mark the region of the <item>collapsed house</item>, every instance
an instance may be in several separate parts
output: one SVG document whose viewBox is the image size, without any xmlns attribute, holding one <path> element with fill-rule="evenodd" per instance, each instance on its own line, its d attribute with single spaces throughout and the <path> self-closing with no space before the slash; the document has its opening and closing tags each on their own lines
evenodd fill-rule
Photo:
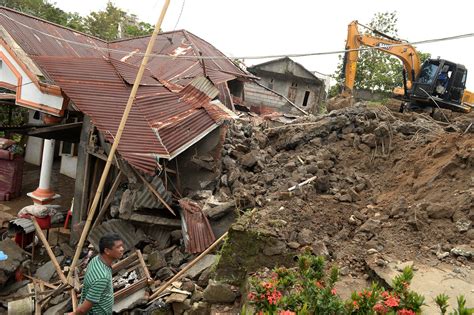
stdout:
<svg viewBox="0 0 474 315">
<path fill-rule="evenodd" d="M 245 104 L 257 111 L 262 113 L 274 111 L 278 111 L 290 113 L 298 113 L 302 110 L 311 113 L 317 114 L 320 110 L 321 103 L 325 98 L 325 83 L 312 72 L 308 70 L 300 64 L 292 60 L 288 57 L 276 59 L 247 68 L 249 72 L 262 79 L 259 81 L 249 81 L 244 84 Z"/>
<path fill-rule="evenodd" d="M 76 179 L 72 216 L 73 227 L 85 219 L 111 144 L 115 135 L 150 36 L 108 42 L 55 24 L 2 7 L 0 11 L 0 86 L 13 104 L 27 108 L 29 112 L 29 124 L 36 127 L 26 131 L 29 135 L 25 155 L 25 161 L 42 166 L 38 189 L 28 194 L 35 204 L 48 204 L 60 197 L 51 188 L 51 168 L 55 155 L 61 154 L 61 172 Z M 169 208 L 173 201 L 185 196 L 187 192 L 204 188 L 215 178 L 214 163 L 219 156 L 226 130 L 226 122 L 234 118 L 232 97 L 242 97 L 244 82 L 255 78 L 235 65 L 213 46 L 190 32 L 181 30 L 159 34 L 139 88 L 114 161 L 114 167 L 107 181 L 99 207 L 103 216 L 110 208 L 114 217 L 176 228 L 182 226 L 179 214 L 166 210 L 157 212 L 152 210 Z M 198 56 L 216 56 L 221 58 L 211 59 L 197 59 Z M 160 202 L 153 194 L 153 189 L 164 198 Z M 146 214 L 138 213 L 147 209 Z"/>
</svg>

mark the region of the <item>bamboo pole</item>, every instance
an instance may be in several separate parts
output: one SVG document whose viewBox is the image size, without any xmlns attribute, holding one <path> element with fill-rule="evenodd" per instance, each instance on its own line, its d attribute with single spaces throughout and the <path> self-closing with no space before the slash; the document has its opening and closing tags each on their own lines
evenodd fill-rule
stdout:
<svg viewBox="0 0 474 315">
<path fill-rule="evenodd" d="M 146 185 L 150 192 L 152 192 L 159 200 L 172 214 L 176 216 L 175 212 L 173 210 L 166 202 L 151 184 L 138 172 L 135 172 L 145 185 Z"/>
<path fill-rule="evenodd" d="M 121 181 L 123 174 L 120 170 L 119 173 L 114 182 L 109 192 L 106 197 L 104 202 L 100 210 L 98 215 L 95 220 L 93 226 L 92 224 L 91 232 L 95 227 L 100 224 L 105 214 L 108 207 L 112 201 L 114 197 L 116 191 L 121 182 Z"/>
<path fill-rule="evenodd" d="M 169 280 L 149 297 L 149 300 L 152 300 L 147 303 L 149 304 L 155 301 L 164 290 L 175 281 L 177 280 L 187 271 L 199 261 L 213 249 L 228 235 L 228 232 L 226 232 L 218 239 L 208 248 L 192 261 L 187 265 L 179 272 Z"/>
<path fill-rule="evenodd" d="M 36 232 L 43 244 L 46 250 L 59 277 L 64 284 L 68 283 L 66 278 L 62 271 L 58 262 L 50 246 L 35 217 L 31 216 Z"/>
<path fill-rule="evenodd" d="M 149 42 L 138 72 L 131 92 L 126 106 L 112 146 L 100 181 L 84 227 L 69 271 L 67 279 L 70 281 L 73 275 L 73 271 L 78 264 L 79 256 L 81 252 L 88 233 L 103 189 L 113 160 L 127 120 L 141 80 L 150 55 L 152 50 L 165 15 L 170 2 L 170 0 L 165 0 L 161 13 Z"/>
</svg>

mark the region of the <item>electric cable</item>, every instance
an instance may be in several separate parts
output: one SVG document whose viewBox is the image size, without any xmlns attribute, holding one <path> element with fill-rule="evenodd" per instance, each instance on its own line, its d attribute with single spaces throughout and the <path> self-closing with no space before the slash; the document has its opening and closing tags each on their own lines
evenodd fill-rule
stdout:
<svg viewBox="0 0 474 315">
<path fill-rule="evenodd" d="M 150 58 L 185 59 L 190 60 L 204 60 L 235 59 L 267 59 L 287 57 L 291 57 L 295 58 L 302 57 L 318 56 L 340 54 L 355 51 L 379 50 L 379 47 L 362 47 L 362 48 L 343 50 L 338 50 L 318 52 L 282 54 L 252 56 L 236 56 L 228 57 L 224 55 L 218 56 L 204 56 L 198 55 L 192 56 L 176 55 L 150 54 L 147 56 Z M 129 55 L 133 51 L 127 51 L 105 47 L 101 47 L 69 40 L 46 33 L 32 27 L 24 24 L 0 12 L 0 15 L 5 17 L 18 24 L 33 31 L 57 40 L 84 47 L 88 47 L 93 49 L 120 54 Z M 419 45 L 467 38 L 474 37 L 474 33 L 467 33 L 458 35 L 439 38 L 416 41 L 397 44 L 384 45 L 384 49 L 387 49 L 391 47 L 395 47 L 411 45 Z M 135 52 L 134 56 L 145 56 L 145 53 Z"/>
<path fill-rule="evenodd" d="M 180 20 L 185 6 L 185 1 L 187 0 L 183 0 L 182 3 L 181 9 L 177 20 L 175 26 L 174 25 L 173 31 L 176 30 L 178 24 Z"/>
</svg>

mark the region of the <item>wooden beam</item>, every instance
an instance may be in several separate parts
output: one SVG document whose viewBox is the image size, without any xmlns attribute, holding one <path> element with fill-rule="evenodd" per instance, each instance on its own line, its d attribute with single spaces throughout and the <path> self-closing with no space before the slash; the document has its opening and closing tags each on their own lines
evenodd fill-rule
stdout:
<svg viewBox="0 0 474 315">
<path fill-rule="evenodd" d="M 137 255 L 141 265 L 144 271 L 145 275 L 147 279 L 147 281 L 153 280 L 150 274 L 143 257 L 141 252 L 139 251 L 141 250 L 136 250 Z"/>
<path fill-rule="evenodd" d="M 127 220 L 146 223 L 151 224 L 164 226 L 171 227 L 177 227 L 177 228 L 181 227 L 181 221 L 180 219 L 176 219 L 164 218 L 151 215 L 146 215 L 135 213 L 134 213 L 128 217 L 127 216 Z"/>
<path fill-rule="evenodd" d="M 119 172 L 118 176 L 116 177 L 110 190 L 106 197 L 97 217 L 94 222 L 94 223 L 91 228 L 92 232 L 96 226 L 99 225 L 103 218 L 108 207 L 112 201 L 114 197 L 115 193 L 121 182 L 123 176 L 123 172 Z"/>
<path fill-rule="evenodd" d="M 52 289 L 56 289 L 59 287 L 54 285 L 53 285 L 49 283 L 38 278 L 37 278 L 23 274 L 25 275 L 22 275 L 29 279 L 33 281 L 33 282 L 35 281 L 39 283 L 43 283 L 44 286 L 49 288 Z"/>
<path fill-rule="evenodd" d="M 148 304 L 150 304 L 159 298 L 159 295 L 170 285 L 184 275 L 186 271 L 187 271 L 205 256 L 219 244 L 228 234 L 228 232 L 226 232 L 209 247 L 192 261 L 184 267 L 184 268 L 157 290 L 149 297 L 150 302 L 149 300 Z"/>
</svg>

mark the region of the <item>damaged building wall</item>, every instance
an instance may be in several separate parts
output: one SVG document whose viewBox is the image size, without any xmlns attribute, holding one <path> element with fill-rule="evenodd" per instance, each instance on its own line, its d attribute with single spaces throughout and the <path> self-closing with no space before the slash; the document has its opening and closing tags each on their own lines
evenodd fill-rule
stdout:
<svg viewBox="0 0 474 315">
<path fill-rule="evenodd" d="M 284 58 L 247 68 L 251 72 L 262 79 L 257 83 L 250 82 L 245 84 L 245 102 L 251 106 L 262 108 L 267 107 L 277 109 L 284 112 L 291 112 L 295 110 L 294 107 L 289 104 L 288 100 L 305 110 L 316 114 L 319 110 L 319 106 L 324 96 L 324 83 L 313 74 L 297 63 L 288 58 Z"/>
<path fill-rule="evenodd" d="M 168 162 L 172 169 L 176 169 L 176 163 L 178 164 L 179 178 L 176 184 L 177 184 L 182 192 L 204 189 L 218 177 L 217 163 L 216 162 L 220 157 L 220 152 L 222 148 L 223 142 L 220 140 L 224 138 L 227 128 L 225 124 L 214 130 L 204 138 L 195 144 L 177 157 L 175 161 Z"/>
</svg>

